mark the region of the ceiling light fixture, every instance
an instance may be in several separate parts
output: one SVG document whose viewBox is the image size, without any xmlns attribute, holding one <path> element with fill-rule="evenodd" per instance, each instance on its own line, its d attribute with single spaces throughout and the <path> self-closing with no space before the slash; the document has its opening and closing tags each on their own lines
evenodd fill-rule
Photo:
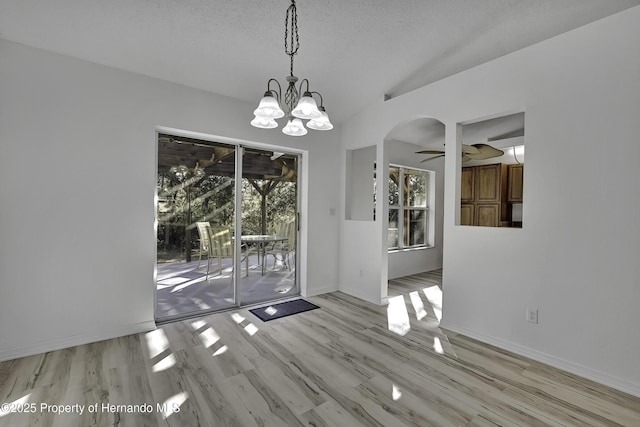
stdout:
<svg viewBox="0 0 640 427">
<path fill-rule="evenodd" d="M 182 164 L 170 168 L 169 172 L 175 175 L 177 179 L 181 182 L 187 178 L 192 178 L 199 179 L 205 176 L 206 173 L 203 168 L 199 166 L 199 163 L 197 163 L 193 169 L 190 169 L 186 166 Z"/>
<path fill-rule="evenodd" d="M 255 118 L 251 121 L 251 125 L 258 128 L 271 129 L 279 126 L 275 120 L 286 116 L 287 124 L 282 130 L 287 136 L 303 136 L 308 132 L 301 120 L 308 120 L 307 127 L 316 130 L 331 130 L 333 127 L 323 105 L 323 99 L 320 93 L 309 90 L 309 80 L 303 79 L 297 88 L 298 77 L 293 74 L 294 56 L 299 50 L 299 41 L 297 21 L 297 12 L 295 0 L 292 1 L 286 12 L 285 23 L 285 52 L 290 58 L 290 75 L 286 77 L 288 86 L 282 99 L 281 86 L 277 80 L 272 78 L 268 80 L 267 89 L 257 108 L 254 112 Z M 312 95 L 316 94 L 320 100 L 320 107 Z M 280 106 L 282 100 L 286 109 L 286 114 Z M 277 90 L 270 87 L 273 81 L 277 86 Z M 303 84 L 306 90 L 302 92 Z"/>
</svg>

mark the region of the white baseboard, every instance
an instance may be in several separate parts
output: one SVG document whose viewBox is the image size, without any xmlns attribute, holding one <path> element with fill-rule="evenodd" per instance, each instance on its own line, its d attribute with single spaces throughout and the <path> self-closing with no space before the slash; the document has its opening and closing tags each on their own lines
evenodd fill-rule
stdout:
<svg viewBox="0 0 640 427">
<path fill-rule="evenodd" d="M 0 362 L 48 352 L 76 346 L 124 336 L 148 331 L 156 329 L 156 325 L 154 321 L 145 322 L 124 326 L 113 330 L 92 334 L 83 334 L 46 341 L 41 341 L 30 345 L 18 347 L 6 350 L 0 350 Z"/>
<path fill-rule="evenodd" d="M 640 398 L 640 384 L 602 372 L 543 352 L 470 329 L 464 326 L 449 322 L 443 319 L 440 324 L 441 328 L 460 334 L 529 358 L 548 365 L 579 376 L 599 383 Z"/>
<path fill-rule="evenodd" d="M 371 296 L 359 289 L 355 288 L 344 287 L 340 287 L 339 291 L 349 295 L 377 305 L 385 305 L 389 301 L 384 298 L 380 297 L 377 299 L 372 299 Z"/>
<path fill-rule="evenodd" d="M 337 291 L 339 291 L 337 283 L 336 285 L 319 288 L 315 288 L 310 292 L 308 291 L 302 294 L 303 297 L 309 297 Z"/>
</svg>

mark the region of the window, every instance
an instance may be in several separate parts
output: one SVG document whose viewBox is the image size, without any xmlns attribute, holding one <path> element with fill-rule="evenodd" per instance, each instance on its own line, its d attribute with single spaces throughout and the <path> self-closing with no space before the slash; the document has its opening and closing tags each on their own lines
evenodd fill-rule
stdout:
<svg viewBox="0 0 640 427">
<path fill-rule="evenodd" d="M 389 191 L 389 215 L 388 246 L 389 250 L 428 246 L 429 193 L 430 181 L 433 172 L 394 165 L 389 167 L 389 177 L 388 181 Z"/>
</svg>

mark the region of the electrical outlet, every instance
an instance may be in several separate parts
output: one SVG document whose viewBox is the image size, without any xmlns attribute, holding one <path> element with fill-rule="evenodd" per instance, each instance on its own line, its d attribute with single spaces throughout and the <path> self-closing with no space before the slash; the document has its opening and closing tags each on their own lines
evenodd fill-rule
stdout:
<svg viewBox="0 0 640 427">
<path fill-rule="evenodd" d="M 359 274 L 360 278 L 364 278 L 365 276 L 364 270 L 362 269 L 360 269 Z"/>
<path fill-rule="evenodd" d="M 527 308 L 526 314 L 526 318 L 528 322 L 533 323 L 538 323 L 538 311 L 537 309 L 533 309 Z"/>
</svg>

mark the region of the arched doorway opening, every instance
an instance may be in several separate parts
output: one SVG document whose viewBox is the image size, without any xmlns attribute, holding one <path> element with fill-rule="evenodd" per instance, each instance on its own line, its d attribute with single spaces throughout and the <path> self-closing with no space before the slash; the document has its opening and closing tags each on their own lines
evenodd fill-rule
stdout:
<svg viewBox="0 0 640 427">
<path fill-rule="evenodd" d="M 389 305 L 389 329 L 403 335 L 409 328 L 409 313 L 437 330 L 442 314 L 443 219 L 445 166 L 444 155 L 439 155 L 438 151 L 444 151 L 445 133 L 445 124 L 434 118 L 424 116 L 410 118 L 399 123 L 388 132 L 384 139 L 384 164 L 377 166 L 378 183 L 384 187 L 383 203 L 378 204 L 384 223 L 382 232 L 387 234 L 387 249 L 386 253 L 387 277 L 381 278 L 386 282 Z M 434 348 L 447 347 L 448 341 L 444 336 L 434 341 Z"/>
</svg>

